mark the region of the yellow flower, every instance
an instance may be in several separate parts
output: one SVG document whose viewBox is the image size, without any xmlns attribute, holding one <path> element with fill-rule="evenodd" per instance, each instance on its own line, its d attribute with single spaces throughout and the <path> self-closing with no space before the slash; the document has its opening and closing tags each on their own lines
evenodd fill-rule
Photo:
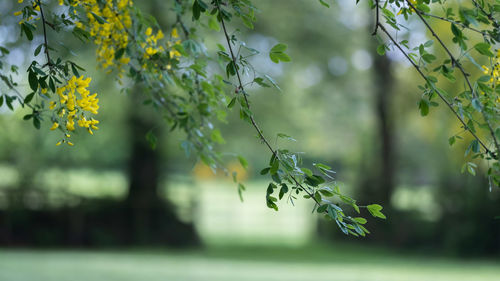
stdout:
<svg viewBox="0 0 500 281">
<path fill-rule="evenodd" d="M 146 35 L 149 36 L 152 34 L 152 28 L 150 27 L 148 27 L 145 32 Z"/>
<path fill-rule="evenodd" d="M 160 40 L 160 39 L 164 38 L 164 34 L 163 34 L 162 30 L 159 30 L 156 36 L 156 40 Z"/>
<path fill-rule="evenodd" d="M 151 56 L 157 53 L 157 50 L 154 49 L 150 47 L 149 47 L 147 48 L 146 49 L 146 54 L 150 56 Z"/>
<path fill-rule="evenodd" d="M 23 3 L 24 0 L 18 0 L 18 3 Z"/>
<path fill-rule="evenodd" d="M 484 65 L 482 65 L 483 72 L 484 74 L 488 74 L 489 72 L 489 68 Z"/>
<path fill-rule="evenodd" d="M 22 14 L 22 11 L 16 11 L 18 12 L 14 12 L 14 16 L 18 16 Z"/>
<path fill-rule="evenodd" d="M 63 141 L 58 141 L 56 144 L 56 146 L 60 146 L 61 145 Z"/>
<path fill-rule="evenodd" d="M 59 127 L 59 123 L 55 122 L 54 122 L 51 128 L 50 129 L 50 130 L 54 130 L 58 128 Z"/>
<path fill-rule="evenodd" d="M 67 141 L 67 144 L 70 146 L 74 146 L 74 145 L 71 141 Z"/>
<path fill-rule="evenodd" d="M 174 38 L 179 38 L 179 37 L 178 33 L 177 28 L 173 28 L 171 32 L 171 37 Z"/>
<path fill-rule="evenodd" d="M 122 57 L 121 59 L 120 57 L 120 63 L 124 65 L 128 64 L 130 62 L 130 58 L 126 57 Z"/>
</svg>

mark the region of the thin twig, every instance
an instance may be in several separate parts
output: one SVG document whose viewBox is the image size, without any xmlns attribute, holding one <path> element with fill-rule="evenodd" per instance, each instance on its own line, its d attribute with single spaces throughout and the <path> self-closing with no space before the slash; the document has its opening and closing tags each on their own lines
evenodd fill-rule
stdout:
<svg viewBox="0 0 500 281">
<path fill-rule="evenodd" d="M 376 16 L 375 27 L 373 32 L 372 35 L 376 35 L 378 30 L 379 24 L 378 26 L 379 20 L 379 0 L 375 0 L 376 2 L 376 8 L 375 6 L 376 12 Z"/>
<path fill-rule="evenodd" d="M 181 18 L 181 14 L 180 13 L 176 13 L 176 23 L 180 25 L 186 37 L 188 37 L 190 32 L 189 31 L 185 25 Z M 176 0 L 176 3 L 182 7 L 182 3 L 181 0 Z"/>
<path fill-rule="evenodd" d="M 42 22 L 43 29 L 44 43 L 44 49 L 47 59 L 47 64 L 45 64 L 49 66 L 50 69 L 52 67 L 52 63 L 50 58 L 48 42 L 47 37 L 46 25 L 47 25 L 43 11 L 42 5 L 40 0 L 36 0 L 37 4 L 40 9 L 40 11 Z"/>
<path fill-rule="evenodd" d="M 485 32 L 472 27 L 468 26 L 461 22 L 456 21 L 451 19 L 439 16 L 424 12 L 420 11 L 421 14 L 437 19 L 455 24 L 460 26 L 463 28 L 479 33 L 483 35 L 484 36 L 490 36 L 489 34 Z"/>
</svg>

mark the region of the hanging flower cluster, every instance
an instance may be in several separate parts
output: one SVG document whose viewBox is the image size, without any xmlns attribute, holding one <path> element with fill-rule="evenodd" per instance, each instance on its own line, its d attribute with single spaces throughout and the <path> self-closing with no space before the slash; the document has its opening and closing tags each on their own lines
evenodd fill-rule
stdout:
<svg viewBox="0 0 500 281">
<path fill-rule="evenodd" d="M 484 65 L 482 65 L 483 72 L 485 75 L 489 75 L 490 77 L 489 84 L 490 82 L 493 89 L 499 88 L 497 87 L 500 86 L 500 50 L 497 50 L 497 55 L 493 58 L 492 59 L 492 64 L 491 68 L 488 67 Z M 497 104 L 500 104 L 500 97 L 497 97 L 495 101 L 496 101 Z M 483 95 L 484 93 L 485 92 L 481 91 Z"/>
<path fill-rule="evenodd" d="M 164 50 L 163 46 L 159 45 L 157 41 L 165 37 L 161 29 L 154 35 L 151 27 L 148 27 L 145 32 L 146 37 L 146 41 L 142 43 L 141 42 L 141 47 L 145 50 L 144 57 L 148 58 L 154 55 L 159 52 L 163 52 Z"/>
<path fill-rule="evenodd" d="M 178 32 L 176 28 L 173 28 L 170 35 L 171 35 L 171 41 L 167 42 L 167 47 L 170 49 L 169 54 L 169 55 L 171 59 L 180 57 L 181 55 L 181 53 L 173 47 L 176 45 L 178 45 L 182 42 L 179 40 L 178 41 L 179 37 Z"/>
<path fill-rule="evenodd" d="M 49 109 L 54 110 L 53 125 L 50 130 L 62 129 L 64 133 L 64 138 L 55 145 L 59 145 L 65 142 L 72 147 L 73 143 L 69 141 L 70 136 L 69 132 L 75 131 L 75 120 L 78 127 L 86 128 L 89 133 L 93 135 L 93 131 L 98 129 L 97 125 L 100 121 L 88 116 L 91 114 L 98 114 L 99 105 L 98 104 L 99 100 L 96 93 L 90 94 L 88 89 L 91 78 L 89 77 L 85 78 L 83 75 L 79 77 L 73 76 L 68 80 L 66 85 L 56 89 L 56 92 L 59 98 L 58 101 L 52 101 L 50 104 Z"/>
<path fill-rule="evenodd" d="M 40 18 L 38 13 L 40 12 L 40 8 L 37 1 L 32 1 L 31 4 L 31 9 L 27 10 L 25 9 L 18 11 L 14 12 L 14 15 L 17 16 L 23 15 L 23 11 L 28 14 L 26 16 L 18 22 L 21 26 L 24 22 L 28 23 L 34 19 L 39 20 Z M 21 4 L 25 1 L 23 0 L 18 0 L 18 3 Z M 26 6 L 27 9 L 30 6 Z"/>
<path fill-rule="evenodd" d="M 75 26 L 83 30 L 87 30 L 94 39 L 94 42 L 97 46 L 96 54 L 97 60 L 103 69 L 107 69 L 111 67 L 115 67 L 120 70 L 122 66 L 128 64 L 130 60 L 124 52 L 130 40 L 128 30 L 132 25 L 132 20 L 130 14 L 129 9 L 133 4 L 131 0 L 104 1 L 104 4 L 96 0 L 73 0 L 73 7 L 78 5 L 84 8 L 89 22 L 87 26 L 79 22 L 75 22 Z M 63 4 L 61 0 L 59 4 Z"/>
</svg>

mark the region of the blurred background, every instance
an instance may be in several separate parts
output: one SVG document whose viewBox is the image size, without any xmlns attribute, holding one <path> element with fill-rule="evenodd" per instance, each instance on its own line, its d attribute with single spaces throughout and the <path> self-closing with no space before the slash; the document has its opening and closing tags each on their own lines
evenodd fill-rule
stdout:
<svg viewBox="0 0 500 281">
<path fill-rule="evenodd" d="M 312 203 L 301 199 L 294 207 L 281 201 L 279 213 L 267 208 L 265 202 L 266 179 L 259 175 L 269 156 L 249 126 L 240 120 L 237 111 L 230 112 L 227 123 L 219 124 L 227 143 L 221 147 L 227 155 L 229 169 L 236 171 L 247 188 L 240 203 L 235 183 L 221 173 L 213 174 L 208 167 L 185 155 L 180 146 L 183 136 L 167 130 L 159 115 L 133 97 L 121 92 L 118 84 L 92 65 L 94 51 L 74 39 L 49 36 L 49 40 L 64 54 L 83 65 L 92 79 L 91 88 L 100 94 L 99 130 L 93 137 L 87 134 L 75 135 L 75 147 L 55 147 L 59 135 L 49 130 L 50 122 L 45 122 L 39 131 L 21 118 L 28 112 L 20 107 L 13 113 L 4 106 L 0 111 L 0 280 L 279 280 L 497 280 L 500 273 L 500 213 L 500 189 L 490 186 L 484 176 L 487 166 L 480 162 L 478 176 L 460 174 L 466 141 L 449 146 L 448 138 L 462 130 L 443 106 L 423 118 L 418 111 L 420 79 L 397 52 L 389 52 L 386 58 L 375 53 L 378 42 L 371 36 L 373 20 L 367 6 L 350 0 L 337 0 L 328 10 L 315 1 L 295 0 L 253 1 L 260 10 L 254 32 L 242 27 L 237 34 L 250 46 L 263 52 L 252 61 L 259 71 L 275 78 L 283 90 L 253 88 L 249 90 L 257 118 L 267 135 L 280 132 L 293 136 L 298 142 L 275 141 L 276 145 L 302 151 L 306 163 L 321 162 L 333 167 L 344 191 L 359 199 L 359 203 L 375 202 L 383 205 L 387 221 L 370 219 L 367 228 L 373 233 L 363 239 L 344 236 L 333 223 L 312 212 Z M 16 1 L 0 1 L 0 44 L 12 49 L 7 61 L 21 66 L 21 71 L 34 58 L 30 55 L 43 38 L 38 37 L 29 45 L 18 41 L 18 27 L 11 15 L 18 9 Z M 149 0 L 135 3 L 158 18 L 160 24 L 168 31 L 175 20 L 169 1 Z M 269 60 L 266 52 L 277 42 L 287 43 L 293 62 L 276 65 Z M 413 42 L 424 42 L 427 35 L 418 23 L 410 23 L 411 34 L 399 33 Z M 222 34 L 212 33 L 205 43 L 210 54 L 216 52 L 216 43 L 224 43 Z M 151 130 L 158 136 L 157 149 L 151 150 L 144 136 Z M 235 150 L 250 161 L 246 172 L 233 157 Z M 441 85 L 451 92 L 460 85 Z M 442 32 L 448 32 L 449 26 L 443 23 Z M 28 81 L 23 81 L 20 86 L 28 88 Z"/>
</svg>

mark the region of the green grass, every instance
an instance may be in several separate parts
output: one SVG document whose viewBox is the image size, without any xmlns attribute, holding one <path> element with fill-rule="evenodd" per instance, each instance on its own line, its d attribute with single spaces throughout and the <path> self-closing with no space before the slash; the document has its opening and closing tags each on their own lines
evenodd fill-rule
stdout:
<svg viewBox="0 0 500 281">
<path fill-rule="evenodd" d="M 359 281 L 366 280 L 394 281 L 433 280 L 439 281 L 456 280 L 500 280 L 500 263 L 492 260 L 459 260 L 401 254 L 380 249 L 341 245 L 336 247 L 330 246 L 316 246 L 296 248 L 274 247 L 276 248 L 236 247 L 221 247 L 184 251 L 163 249 L 149 250 L 82 251 L 78 250 L 0 250 L 0 280 L 5 281 L 85 281 L 130 281 L 134 280 L 163 281 L 176 281 L 199 280 L 207 281 L 242 280 L 274 281 L 325 280 Z"/>
</svg>

